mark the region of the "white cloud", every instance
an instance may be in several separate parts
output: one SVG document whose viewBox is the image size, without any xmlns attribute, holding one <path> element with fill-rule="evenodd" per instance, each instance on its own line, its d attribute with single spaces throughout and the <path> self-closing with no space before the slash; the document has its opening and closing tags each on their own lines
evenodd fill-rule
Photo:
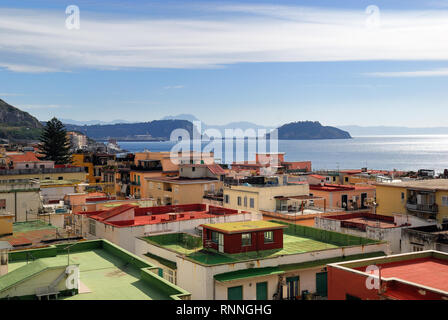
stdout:
<svg viewBox="0 0 448 320">
<path fill-rule="evenodd" d="M 184 88 L 184 85 L 175 85 L 171 86 L 165 86 L 164 89 L 179 89 Z"/>
<path fill-rule="evenodd" d="M 423 70 L 414 71 L 394 72 L 377 72 L 367 73 L 363 74 L 372 77 L 379 77 L 384 78 L 391 77 L 389 78 L 410 77 L 443 77 L 448 76 L 448 68 L 441 68 L 443 69 Z"/>
<path fill-rule="evenodd" d="M 65 106 L 51 104 L 49 105 L 39 105 L 33 104 L 29 105 L 30 104 L 26 105 L 21 105 L 20 108 L 23 109 L 28 110 L 45 109 L 57 109 L 62 108 Z"/>
<path fill-rule="evenodd" d="M 209 18 L 160 18 L 148 19 L 121 17 L 95 17 L 93 13 L 86 13 L 81 10 L 81 30 L 67 30 L 64 24 L 64 12 L 53 12 L 40 10 L 0 9 L 0 66 L 14 72 L 51 72 L 84 68 L 113 70 L 127 68 L 214 68 L 233 63 L 250 62 L 358 61 L 365 60 L 448 60 L 448 41 L 443 41 L 448 33 L 448 10 L 420 11 L 381 11 L 381 28 L 366 28 L 367 15 L 364 10 L 324 9 L 274 5 L 224 5 L 214 6 L 210 5 L 206 8 L 213 11 Z"/>
</svg>

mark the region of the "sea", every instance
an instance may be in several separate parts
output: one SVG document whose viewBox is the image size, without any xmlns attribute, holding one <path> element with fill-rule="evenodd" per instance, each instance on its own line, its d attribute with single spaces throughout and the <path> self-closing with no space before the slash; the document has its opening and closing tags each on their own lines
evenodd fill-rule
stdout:
<svg viewBox="0 0 448 320">
<path fill-rule="evenodd" d="M 416 171 L 420 169 L 432 169 L 439 173 L 448 168 L 448 135 L 385 135 L 381 136 L 358 136 L 351 139 L 323 140 L 279 140 L 277 147 L 272 151 L 285 152 L 285 161 L 312 161 L 313 170 L 358 169 L 365 167 L 373 169 Z M 131 142 L 127 141 L 117 141 L 120 147 L 130 152 L 137 152 L 146 150 L 155 151 L 171 151 L 173 147 L 188 147 L 188 144 L 171 141 L 156 142 L 148 141 Z M 215 151 L 216 162 L 229 163 L 233 161 L 254 160 L 254 150 L 247 140 L 244 143 L 244 152 L 236 152 L 238 141 L 233 141 L 233 150 L 226 154 L 225 141 L 214 146 L 222 152 Z M 212 146 L 209 142 L 203 142 L 196 146 L 190 145 L 193 150 L 209 151 Z M 262 151 L 269 151 L 269 142 L 266 150 L 260 149 Z M 231 146 L 226 150 L 232 150 Z"/>
</svg>

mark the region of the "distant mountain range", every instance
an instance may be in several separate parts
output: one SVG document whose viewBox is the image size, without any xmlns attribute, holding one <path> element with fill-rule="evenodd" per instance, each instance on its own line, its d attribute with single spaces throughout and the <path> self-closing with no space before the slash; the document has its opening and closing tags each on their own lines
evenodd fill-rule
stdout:
<svg viewBox="0 0 448 320">
<path fill-rule="evenodd" d="M 196 129 L 191 122 L 184 120 L 155 120 L 150 122 L 134 123 L 125 123 L 101 125 L 86 125 L 82 126 L 64 123 L 66 130 L 80 132 L 95 140 L 105 140 L 112 139 L 134 141 L 162 141 L 170 139 L 171 132 L 177 129 L 185 129 L 192 138 L 194 129 Z"/>
<path fill-rule="evenodd" d="M 122 120 L 116 120 L 105 122 L 107 121 L 95 120 L 81 121 L 69 119 L 61 118 L 59 120 L 65 124 L 77 125 L 81 126 L 86 125 L 105 125 L 110 124 L 127 123 L 131 123 L 130 121 Z"/>
<path fill-rule="evenodd" d="M 39 139 L 41 132 L 43 127 L 39 120 L 34 117 L 28 113 L 21 110 L 11 105 L 0 99 L 0 139 L 15 140 L 35 140 Z"/>
</svg>

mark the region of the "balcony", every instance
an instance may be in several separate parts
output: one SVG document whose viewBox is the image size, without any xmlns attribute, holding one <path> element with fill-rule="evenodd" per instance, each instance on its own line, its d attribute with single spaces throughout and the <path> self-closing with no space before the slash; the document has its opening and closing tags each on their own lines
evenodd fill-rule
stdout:
<svg viewBox="0 0 448 320">
<path fill-rule="evenodd" d="M 436 203 L 430 204 L 420 204 L 408 202 L 406 205 L 407 210 L 415 212 L 431 213 L 434 214 L 438 213 L 438 206 Z"/>
</svg>

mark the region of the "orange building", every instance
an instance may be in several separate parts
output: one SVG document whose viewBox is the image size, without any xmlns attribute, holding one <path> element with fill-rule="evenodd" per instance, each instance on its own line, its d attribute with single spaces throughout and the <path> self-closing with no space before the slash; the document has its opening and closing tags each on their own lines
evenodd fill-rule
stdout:
<svg viewBox="0 0 448 320">
<path fill-rule="evenodd" d="M 375 187 L 373 186 L 342 185 L 332 184 L 309 185 L 310 195 L 325 199 L 327 209 L 343 209 L 348 211 L 355 210 L 368 209 L 367 203 L 371 200 L 375 198 Z"/>
</svg>

